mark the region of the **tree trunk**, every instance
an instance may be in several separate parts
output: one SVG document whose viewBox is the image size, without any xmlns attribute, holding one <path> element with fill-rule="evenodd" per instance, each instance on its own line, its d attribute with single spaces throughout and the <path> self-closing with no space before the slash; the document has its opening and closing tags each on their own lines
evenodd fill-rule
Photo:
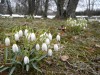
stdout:
<svg viewBox="0 0 100 75">
<path fill-rule="evenodd" d="M 47 18 L 47 16 L 48 6 L 49 0 L 46 0 L 45 3 L 45 8 L 44 12 L 43 17 Z"/>
<path fill-rule="evenodd" d="M 13 12 L 12 11 L 11 3 L 10 0 L 6 0 L 8 8 L 8 14 L 12 15 Z"/>
<path fill-rule="evenodd" d="M 2 5 L 4 2 L 5 4 L 5 0 L 1 0 Z"/>
<path fill-rule="evenodd" d="M 76 16 L 75 15 L 75 11 L 77 7 L 79 0 L 69 0 L 68 5 L 66 9 L 66 14 L 67 18 L 70 17 L 75 18 Z"/>
<path fill-rule="evenodd" d="M 64 16 L 63 17 L 64 9 L 63 8 L 65 0 L 57 0 L 56 4 L 57 6 L 57 13 L 56 18 L 63 18 Z"/>
<path fill-rule="evenodd" d="M 28 0 L 28 6 L 29 6 L 28 10 L 28 14 L 32 16 L 33 16 L 35 8 L 35 0 Z"/>
</svg>

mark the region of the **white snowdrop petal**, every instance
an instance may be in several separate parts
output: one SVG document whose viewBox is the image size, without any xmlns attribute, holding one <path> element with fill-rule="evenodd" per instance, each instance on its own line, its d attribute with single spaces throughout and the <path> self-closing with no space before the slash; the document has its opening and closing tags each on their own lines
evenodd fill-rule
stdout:
<svg viewBox="0 0 100 75">
<path fill-rule="evenodd" d="M 7 37 L 5 40 L 5 45 L 8 46 L 10 45 L 10 39 Z"/>
<path fill-rule="evenodd" d="M 33 32 L 30 36 L 31 40 L 32 41 L 36 40 L 36 37 L 34 33 Z"/>
<path fill-rule="evenodd" d="M 17 45 L 18 44 L 13 44 L 12 49 L 14 53 L 19 51 L 19 49 Z"/>
<path fill-rule="evenodd" d="M 57 51 L 58 51 L 58 45 L 56 44 L 54 44 L 54 50 Z"/>
<path fill-rule="evenodd" d="M 47 38 L 45 41 L 45 42 L 47 45 L 50 44 L 50 40 Z"/>
<path fill-rule="evenodd" d="M 24 64 L 28 64 L 29 63 L 29 59 L 26 55 L 24 58 Z"/>
<path fill-rule="evenodd" d="M 27 36 L 28 32 L 27 28 L 26 30 L 25 28 L 24 35 Z"/>
<path fill-rule="evenodd" d="M 21 29 L 19 32 L 19 37 L 22 37 L 23 35 L 23 31 Z"/>
<path fill-rule="evenodd" d="M 43 51 L 47 51 L 47 44 L 45 43 L 42 44 L 42 49 Z"/>
<path fill-rule="evenodd" d="M 18 32 L 13 36 L 15 36 L 15 40 L 18 41 L 19 41 L 19 36 Z"/>
<path fill-rule="evenodd" d="M 40 45 L 38 44 L 36 44 L 36 50 L 40 50 Z"/>
<path fill-rule="evenodd" d="M 60 41 L 60 35 L 57 35 L 56 38 L 57 41 Z"/>
<path fill-rule="evenodd" d="M 48 56 L 52 56 L 52 52 L 53 53 L 51 49 L 49 49 L 48 52 Z"/>
<path fill-rule="evenodd" d="M 52 36 L 50 32 L 48 35 L 48 37 L 51 41 L 52 40 Z"/>
</svg>

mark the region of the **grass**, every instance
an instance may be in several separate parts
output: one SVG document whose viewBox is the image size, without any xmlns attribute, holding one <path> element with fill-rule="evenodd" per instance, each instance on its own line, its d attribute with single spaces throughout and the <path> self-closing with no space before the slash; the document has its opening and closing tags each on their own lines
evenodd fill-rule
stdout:
<svg viewBox="0 0 100 75">
<path fill-rule="evenodd" d="M 43 60 L 43 61 L 39 63 L 39 67 L 40 67 L 44 74 L 40 74 L 40 73 L 34 70 L 30 70 L 30 72 L 26 72 L 29 74 L 27 75 L 34 75 L 32 74 L 39 75 L 73 75 L 99 75 L 100 73 L 100 60 L 97 62 L 98 57 L 100 59 L 100 28 L 100 23 L 95 21 L 96 22 L 88 22 L 88 25 L 86 29 L 84 31 L 83 29 L 78 31 L 77 30 L 77 29 L 72 29 L 66 22 L 66 20 L 57 20 L 41 19 L 43 20 L 37 19 L 27 19 L 23 18 L 17 19 L 16 18 L 12 19 L 4 18 L 0 18 L 0 50 L 2 50 L 2 44 L 4 44 L 4 40 L 5 36 L 10 36 L 10 34 L 12 30 L 15 26 L 21 26 L 23 27 L 28 26 L 34 29 L 35 30 L 39 30 L 49 28 L 52 34 L 53 33 L 55 32 L 62 33 L 61 40 L 62 46 L 61 50 L 56 54 L 58 55 L 53 55 L 53 57 L 48 58 Z M 59 57 L 63 55 L 67 55 L 69 56 L 69 60 L 68 58 L 67 62 L 62 62 Z M 64 25 L 66 27 L 66 31 L 64 32 L 63 32 L 60 30 L 57 29 L 62 25 Z M 14 73 L 18 72 L 17 73 L 17 75 L 21 75 L 20 74 L 19 70 Z M 75 32 L 74 32 L 75 30 L 77 31 Z M 54 35 L 53 37 L 55 37 Z"/>
</svg>

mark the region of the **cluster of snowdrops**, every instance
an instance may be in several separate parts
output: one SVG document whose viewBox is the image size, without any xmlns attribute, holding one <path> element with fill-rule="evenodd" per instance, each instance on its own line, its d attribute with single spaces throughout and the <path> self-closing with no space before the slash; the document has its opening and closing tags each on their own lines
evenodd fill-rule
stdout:
<svg viewBox="0 0 100 75">
<path fill-rule="evenodd" d="M 5 40 L 5 47 L 6 45 L 5 54 L 5 64 L 9 59 L 11 63 L 12 61 L 12 65 L 14 65 L 6 68 L 7 69 L 9 68 L 14 71 L 16 66 L 16 65 L 20 65 L 26 67 L 26 71 L 29 71 L 29 67 L 34 66 L 32 67 L 41 72 L 41 70 L 36 66 L 36 62 L 37 63 L 43 59 L 44 58 L 48 57 L 53 56 L 53 51 L 59 51 L 60 47 L 60 40 L 61 38 L 59 33 L 57 33 L 55 37 L 49 32 L 51 31 L 43 31 L 35 32 L 32 30 L 25 28 L 27 29 L 21 30 L 23 29 L 17 30 L 18 31 L 14 32 L 13 37 L 6 37 Z M 9 73 L 13 73 L 12 71 Z M 4 68 L 4 67 L 5 66 L 1 67 Z"/>
</svg>

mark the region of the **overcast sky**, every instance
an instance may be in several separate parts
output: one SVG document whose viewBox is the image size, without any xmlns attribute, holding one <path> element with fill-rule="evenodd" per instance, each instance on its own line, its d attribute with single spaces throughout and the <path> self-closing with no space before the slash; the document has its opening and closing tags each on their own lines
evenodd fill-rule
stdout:
<svg viewBox="0 0 100 75">
<path fill-rule="evenodd" d="M 84 0 L 79 0 L 79 1 L 76 11 L 83 11 L 87 9 L 88 2 L 89 0 Z M 99 9 L 100 9 L 100 0 L 91 0 L 89 1 L 91 1 L 91 6 L 93 2 L 94 4 L 94 10 Z M 50 9 L 56 11 L 56 4 L 54 2 L 53 0 L 51 4 L 54 4 L 50 6 Z M 12 7 L 15 7 L 16 5 L 16 3 L 14 3 L 18 0 L 10 0 L 11 2 Z"/>
<path fill-rule="evenodd" d="M 87 9 L 88 3 L 89 0 L 80 0 L 77 7 L 76 11 L 83 11 Z M 90 0 L 91 2 L 91 7 L 93 2 L 94 4 L 94 10 L 95 10 L 99 9 L 100 11 L 100 0 Z"/>
</svg>

